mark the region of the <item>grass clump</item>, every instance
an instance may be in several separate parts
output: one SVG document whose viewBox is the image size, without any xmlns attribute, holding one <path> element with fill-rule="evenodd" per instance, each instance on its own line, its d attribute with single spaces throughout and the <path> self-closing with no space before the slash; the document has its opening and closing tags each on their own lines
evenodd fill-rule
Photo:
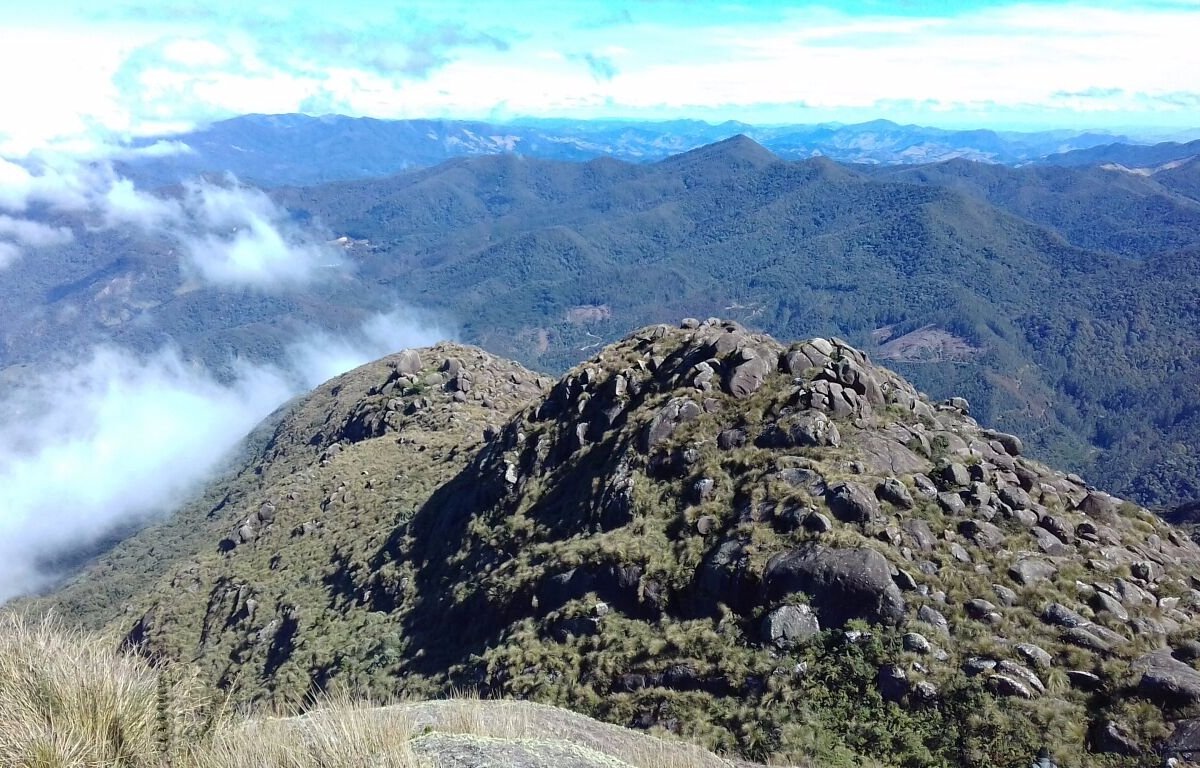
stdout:
<svg viewBox="0 0 1200 768">
<path fill-rule="evenodd" d="M 488 701 L 469 697 L 378 706 L 343 695 L 318 703 L 302 716 L 239 716 L 224 705 L 225 699 L 200 684 L 199 678 L 178 665 L 156 665 L 143 657 L 123 654 L 110 638 L 67 629 L 57 619 L 35 620 L 13 613 L 0 614 L 0 765 L 10 768 L 420 768 L 461 754 L 492 755 L 502 762 L 506 755 L 576 755 L 588 758 L 587 764 L 653 768 L 714 767 L 728 763 L 694 745 L 661 739 L 598 722 L 561 709 L 516 701 Z"/>
<path fill-rule="evenodd" d="M 196 677 L 177 668 L 156 668 L 146 659 L 117 653 L 115 642 L 65 629 L 55 620 L 35 621 L 8 612 L 0 616 L 0 765 L 45 768 L 60 766 L 109 766 L 128 768 L 168 765 L 198 744 L 203 744 L 224 722 L 225 714 L 221 700 L 206 692 Z"/>
</svg>

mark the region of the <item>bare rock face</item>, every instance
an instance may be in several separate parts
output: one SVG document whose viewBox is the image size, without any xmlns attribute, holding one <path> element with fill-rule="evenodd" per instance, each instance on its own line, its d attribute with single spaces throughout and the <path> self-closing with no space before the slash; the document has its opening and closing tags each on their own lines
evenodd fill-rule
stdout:
<svg viewBox="0 0 1200 768">
<path fill-rule="evenodd" d="M 785 605 L 772 610 L 764 619 L 762 629 L 764 640 L 777 648 L 784 650 L 792 648 L 821 631 L 819 621 L 807 605 Z"/>
<path fill-rule="evenodd" d="M 744 348 L 741 353 L 742 361 L 732 368 L 726 384 L 727 391 L 736 398 L 743 399 L 748 397 L 759 390 L 767 376 L 774 371 L 774 361 L 759 356 L 749 348 Z"/>
<path fill-rule="evenodd" d="M 837 484 L 829 488 L 826 494 L 826 500 L 832 512 L 843 522 L 866 523 L 878 518 L 880 512 L 879 505 L 874 496 L 867 488 L 857 483 L 846 481 Z"/>
<path fill-rule="evenodd" d="M 821 621 L 826 626 L 837 627 L 854 618 L 861 618 L 873 623 L 896 624 L 905 616 L 905 602 L 898 588 L 892 580 L 888 563 L 878 552 L 870 549 L 837 550 L 810 543 L 802 548 L 778 554 L 769 561 L 763 575 L 763 582 L 768 599 L 778 599 L 795 592 L 807 593 Z"/>
<path fill-rule="evenodd" d="M 1163 706 L 1182 708 L 1200 704 L 1200 672 L 1191 666 L 1174 658 L 1169 648 L 1147 654 L 1134 661 L 1130 670 L 1141 675 L 1137 685 L 1138 694 Z"/>
</svg>

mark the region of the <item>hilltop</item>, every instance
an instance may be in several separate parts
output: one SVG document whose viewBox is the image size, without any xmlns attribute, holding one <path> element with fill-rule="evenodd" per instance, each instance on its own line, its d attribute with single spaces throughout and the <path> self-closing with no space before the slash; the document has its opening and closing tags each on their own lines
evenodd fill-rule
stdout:
<svg viewBox="0 0 1200 768">
<path fill-rule="evenodd" d="M 730 322 L 686 320 L 679 326 L 650 326 L 600 351 L 552 385 L 510 363 L 462 346 L 410 351 L 335 379 L 286 415 L 260 458 L 244 469 L 258 486 L 235 485 L 211 513 L 223 532 L 164 565 L 162 577 L 130 592 L 125 611 L 105 617 L 92 600 L 125 566 L 116 555 L 50 602 L 124 632 L 127 648 L 155 657 L 185 660 L 242 702 L 296 704 L 325 689 L 422 697 L 462 688 L 559 705 L 623 725 L 672 731 L 753 760 L 987 765 L 1027 760 L 1045 741 L 1074 764 L 1140 764 L 1181 720 L 1200 714 L 1197 569 L 1200 547 L 1148 511 L 1026 457 L 1020 438 L 978 424 L 964 399 L 932 400 L 839 338 L 784 344 Z M 143 532 L 117 550 L 129 552 L 155 536 Z"/>
</svg>

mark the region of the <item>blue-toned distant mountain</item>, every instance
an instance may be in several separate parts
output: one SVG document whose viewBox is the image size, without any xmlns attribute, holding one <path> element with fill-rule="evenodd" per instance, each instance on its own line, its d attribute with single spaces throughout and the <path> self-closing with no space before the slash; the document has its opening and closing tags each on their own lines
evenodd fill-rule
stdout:
<svg viewBox="0 0 1200 768">
<path fill-rule="evenodd" d="M 1186 143 L 1174 142 L 1164 142 L 1151 145 L 1134 144 L 1121 142 L 1106 143 L 1047 156 L 1039 161 L 1044 164 L 1064 166 L 1085 166 L 1118 165 L 1133 170 L 1141 170 L 1146 173 L 1174 164 L 1185 163 L 1200 156 L 1200 139 Z"/>
<path fill-rule="evenodd" d="M 164 186 L 201 173 L 229 173 L 260 186 L 302 185 L 382 176 L 433 165 L 457 157 L 502 154 L 571 161 L 608 157 L 634 162 L 651 162 L 740 134 L 748 135 L 785 160 L 824 156 L 842 162 L 872 164 L 925 163 L 957 158 L 1009 164 L 1022 163 L 1053 154 L 1129 140 L 1121 135 L 1058 130 L 1029 133 L 976 130 L 959 131 L 898 124 L 883 119 L 855 125 L 755 126 L 734 122 L 715 124 L 691 120 L 653 122 L 526 119 L 507 124 L 446 120 L 383 120 L 337 116 L 249 115 L 227 120 L 176 138 L 192 149 L 189 153 L 168 157 L 145 157 L 127 162 L 123 170 L 144 183 Z"/>
</svg>

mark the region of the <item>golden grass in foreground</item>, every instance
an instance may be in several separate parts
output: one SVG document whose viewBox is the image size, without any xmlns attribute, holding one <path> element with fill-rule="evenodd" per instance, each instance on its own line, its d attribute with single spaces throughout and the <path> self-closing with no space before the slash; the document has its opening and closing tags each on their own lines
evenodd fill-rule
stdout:
<svg viewBox="0 0 1200 768">
<path fill-rule="evenodd" d="M 409 703 L 378 707 L 335 700 L 297 718 L 234 719 L 219 697 L 205 690 L 195 677 L 173 666 L 156 667 L 143 658 L 119 654 L 112 639 L 68 630 L 53 620 L 33 621 L 11 613 L 0 613 L 0 766 L 18 768 L 422 768 L 437 764 L 438 752 L 468 741 L 498 749 L 521 744 L 535 751 L 547 744 L 548 755 L 569 745 L 572 753 L 588 759 L 587 765 L 632 766 L 636 768 L 685 768 L 728 765 L 725 761 L 691 745 L 670 743 L 550 707 L 525 703 L 471 699 Z"/>
</svg>

